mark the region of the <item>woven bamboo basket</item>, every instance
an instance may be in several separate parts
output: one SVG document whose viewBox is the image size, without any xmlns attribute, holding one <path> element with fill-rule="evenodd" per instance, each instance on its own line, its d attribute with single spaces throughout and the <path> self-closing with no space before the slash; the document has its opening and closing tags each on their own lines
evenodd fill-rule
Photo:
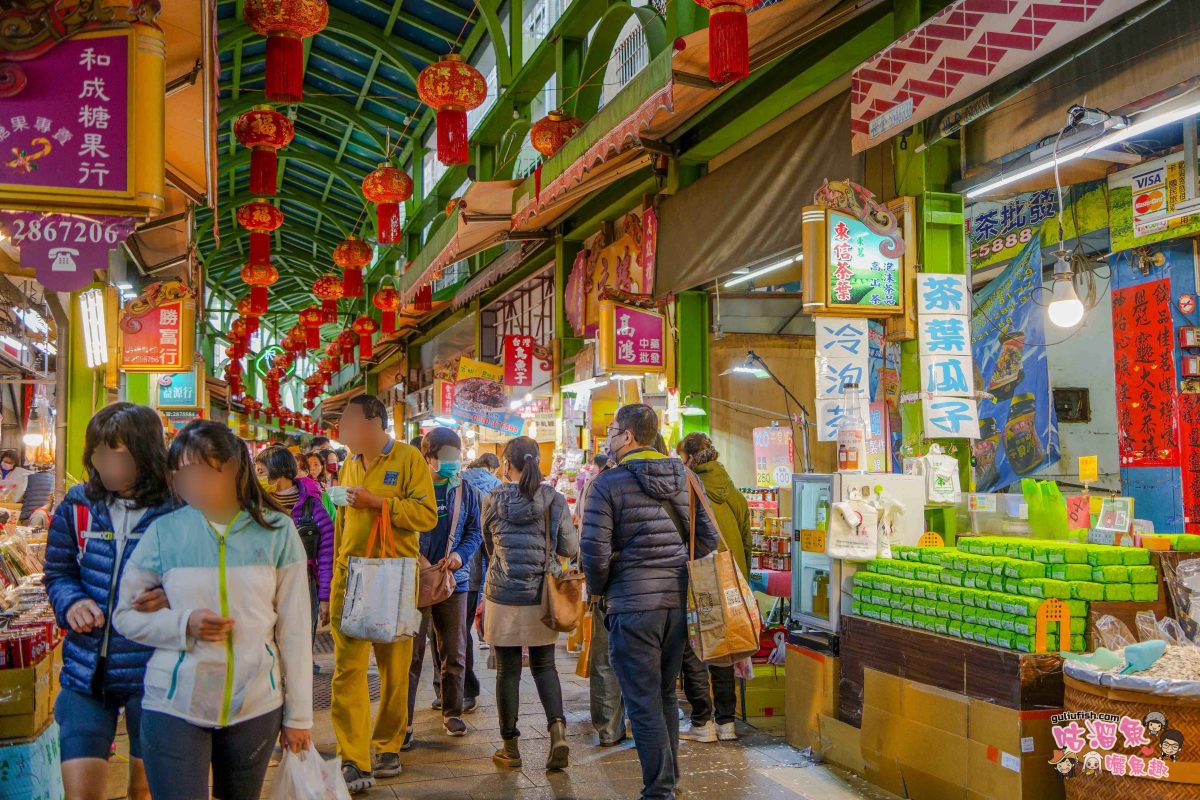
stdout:
<svg viewBox="0 0 1200 800">
<path fill-rule="evenodd" d="M 1065 781 L 1066 799 L 1071 800 L 1196 800 L 1200 797 L 1200 696 L 1168 696 L 1095 685 L 1064 675 L 1065 690 L 1064 712 L 1080 711 L 1131 717 L 1141 720 L 1150 712 L 1158 711 L 1167 716 L 1169 727 L 1183 733 L 1185 742 L 1178 761 L 1168 762 L 1169 774 L 1165 779 L 1119 776 L 1106 772 L 1093 776 L 1078 775 Z M 1116 752 L 1148 758 L 1137 748 L 1122 748 L 1123 741 L 1119 735 Z"/>
</svg>

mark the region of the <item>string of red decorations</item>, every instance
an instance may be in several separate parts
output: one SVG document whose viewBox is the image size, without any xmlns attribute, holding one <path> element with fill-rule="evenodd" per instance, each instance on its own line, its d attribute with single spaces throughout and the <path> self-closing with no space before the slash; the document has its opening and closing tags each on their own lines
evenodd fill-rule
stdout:
<svg viewBox="0 0 1200 800">
<path fill-rule="evenodd" d="M 268 100 L 280 103 L 297 103 L 302 100 L 304 73 L 303 39 L 316 35 L 328 24 L 329 8 L 325 0 L 246 0 L 243 11 L 244 20 L 251 29 L 266 38 L 265 94 Z"/>
<path fill-rule="evenodd" d="M 402 231 L 400 216 L 400 204 L 411 198 L 413 191 L 413 182 L 409 175 L 404 171 L 387 164 L 382 164 L 363 178 L 362 185 L 363 194 L 368 201 L 376 204 L 376 214 L 378 242 L 383 245 L 392 245 L 400 242 Z"/>
<path fill-rule="evenodd" d="M 264 104 L 239 115 L 234 124 L 234 136 L 241 145 L 251 150 L 249 191 L 256 195 L 275 195 L 277 190 L 276 181 L 278 161 L 277 151 L 289 145 L 294 137 L 294 125 L 287 117 Z"/>
<path fill-rule="evenodd" d="M 437 111 L 437 159 L 445 165 L 467 165 L 469 158 L 467 112 L 481 105 L 487 98 L 486 81 L 480 72 L 464 60 L 461 54 L 451 53 L 422 70 L 418 77 L 417 91 L 421 101 Z"/>
</svg>

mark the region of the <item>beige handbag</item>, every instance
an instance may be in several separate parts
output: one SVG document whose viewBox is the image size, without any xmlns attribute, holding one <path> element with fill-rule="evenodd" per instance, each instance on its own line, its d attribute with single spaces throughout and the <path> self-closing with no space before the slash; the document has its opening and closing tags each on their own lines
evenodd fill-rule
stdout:
<svg viewBox="0 0 1200 800">
<path fill-rule="evenodd" d="M 432 565 L 422 554 L 419 559 L 419 586 L 417 608 L 424 609 L 442 602 L 452 596 L 456 587 L 455 573 L 445 558 L 436 565 Z M 456 499 L 451 521 L 447 543 L 448 549 L 456 530 L 461 510 L 464 489 L 461 485 L 456 493 Z"/>
<path fill-rule="evenodd" d="M 556 557 L 551 535 L 551 509 L 548 505 L 546 512 L 546 545 L 547 555 L 544 575 L 542 597 L 542 622 L 551 629 L 560 632 L 571 632 L 580 623 L 584 575 L 575 566 L 554 570 Z"/>
</svg>

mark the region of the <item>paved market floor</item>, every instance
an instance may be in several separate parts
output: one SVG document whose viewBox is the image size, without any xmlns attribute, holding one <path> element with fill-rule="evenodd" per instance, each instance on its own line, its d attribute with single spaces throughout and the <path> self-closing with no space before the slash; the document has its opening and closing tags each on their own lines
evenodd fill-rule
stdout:
<svg viewBox="0 0 1200 800">
<path fill-rule="evenodd" d="M 485 668 L 479 671 L 483 690 L 478 709 L 465 717 L 471 731 L 464 738 L 448 738 L 441 729 L 440 714 L 429 707 L 433 696 L 427 663 L 417 704 L 414 749 L 402 755 L 404 771 L 398 778 L 382 781 L 365 796 L 371 800 L 488 800 L 504 798 L 515 800 L 611 800 L 637 797 L 642 786 L 636 752 L 629 741 L 615 748 L 600 748 L 590 724 L 587 681 L 574 675 L 575 659 L 560 644 L 558 666 L 562 683 L 571 749 L 571 766 L 563 773 L 548 773 L 542 770 L 548 750 L 548 732 L 533 682 L 526 671 L 522 681 L 521 750 L 525 768 L 519 772 L 500 771 L 490 759 L 500 740 L 494 693 L 494 672 Z M 784 743 L 781 718 L 757 728 L 738 722 L 739 743 L 681 744 L 682 775 L 680 797 L 728 800 L 881 800 L 892 797 L 842 770 L 819 764 Z M 335 742 L 330 722 L 328 692 L 332 653 L 317 654 L 323 673 L 315 678 L 316 725 L 314 735 L 318 749 L 329 757 L 335 752 Z M 125 760 L 119 755 L 111 766 L 109 798 L 124 798 Z M 478 664 L 486 663 L 486 651 L 477 652 Z M 270 798 L 270 784 L 264 788 L 263 798 Z M 126 753 L 123 741 L 118 743 L 118 753 Z"/>
</svg>

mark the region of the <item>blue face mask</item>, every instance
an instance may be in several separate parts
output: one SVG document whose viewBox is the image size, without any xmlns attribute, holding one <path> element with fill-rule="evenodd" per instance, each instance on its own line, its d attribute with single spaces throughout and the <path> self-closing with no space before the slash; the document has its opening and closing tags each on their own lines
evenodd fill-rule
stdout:
<svg viewBox="0 0 1200 800">
<path fill-rule="evenodd" d="M 459 474 L 461 467 L 461 462 L 457 461 L 439 461 L 438 475 L 449 480 L 455 478 Z"/>
</svg>

